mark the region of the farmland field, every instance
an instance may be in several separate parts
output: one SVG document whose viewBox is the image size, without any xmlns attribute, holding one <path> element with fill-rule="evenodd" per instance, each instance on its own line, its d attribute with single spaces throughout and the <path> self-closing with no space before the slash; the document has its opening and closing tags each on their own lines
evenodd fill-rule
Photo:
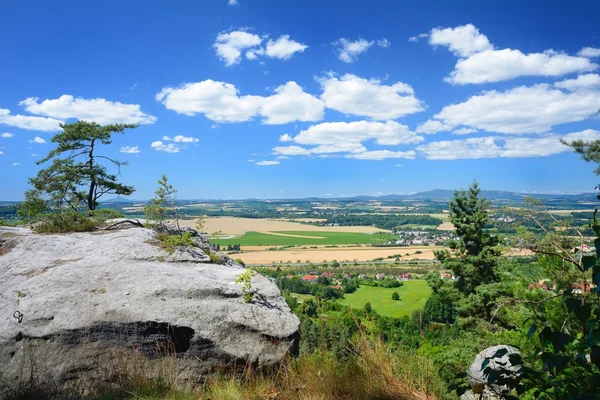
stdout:
<svg viewBox="0 0 600 400">
<path fill-rule="evenodd" d="M 399 254 L 401 260 L 435 260 L 434 251 L 444 248 L 440 246 L 407 246 L 405 247 L 361 247 L 311 248 L 297 248 L 272 251 L 267 250 L 246 252 L 240 253 L 233 255 L 234 258 L 239 258 L 249 265 L 263 264 L 295 262 L 299 260 L 303 263 L 307 261 L 314 263 L 319 263 L 325 261 L 330 262 L 334 260 L 341 262 L 346 261 L 351 262 L 355 260 L 361 262 L 370 261 L 381 257 L 385 258 Z"/>
<path fill-rule="evenodd" d="M 210 239 L 211 243 L 221 245 L 238 244 L 242 246 L 299 245 L 332 245 L 355 244 L 384 243 L 397 237 L 391 234 L 383 233 L 372 234 L 349 232 L 340 232 L 320 231 L 290 231 L 250 232 L 227 239 Z"/>
<path fill-rule="evenodd" d="M 205 219 L 204 227 L 205 231 L 211 233 L 217 231 L 221 231 L 225 234 L 231 234 L 240 235 L 252 231 L 259 232 L 292 231 L 312 231 L 335 232 L 362 233 L 368 233 L 381 232 L 386 230 L 370 226 L 316 226 L 305 223 L 285 221 L 277 219 L 247 218 L 228 217 L 209 217 Z M 188 220 L 180 220 L 180 225 L 183 226 L 194 228 L 196 223 L 193 218 Z M 306 218 L 304 221 L 309 222 Z M 299 218 L 298 221 L 303 221 Z"/>
<path fill-rule="evenodd" d="M 339 300 L 340 303 L 355 308 L 362 308 L 366 302 L 370 302 L 375 311 L 384 316 L 396 317 L 409 316 L 414 311 L 423 308 L 432 291 L 424 280 L 413 280 L 411 281 L 405 281 L 403 286 L 399 288 L 382 288 L 378 287 L 362 286 L 354 293 L 344 295 L 344 299 Z M 399 292 L 400 300 L 392 300 L 392 293 Z"/>
</svg>

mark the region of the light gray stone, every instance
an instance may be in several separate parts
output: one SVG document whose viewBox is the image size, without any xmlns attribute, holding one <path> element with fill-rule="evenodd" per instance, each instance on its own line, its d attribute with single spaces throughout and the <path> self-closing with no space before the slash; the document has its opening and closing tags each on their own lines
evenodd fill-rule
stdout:
<svg viewBox="0 0 600 400">
<path fill-rule="evenodd" d="M 510 360 L 510 354 L 521 354 L 517 348 L 505 345 L 498 345 L 487 348 L 479 353 L 467 371 L 468 380 L 472 390 L 464 394 L 460 399 L 467 400 L 472 399 L 474 393 L 476 398 L 487 399 L 497 399 L 507 387 L 495 384 L 487 384 L 488 380 L 482 365 L 487 358 L 490 358 L 489 367 L 495 371 L 518 378 L 521 375 L 519 371 L 522 365 L 513 365 Z M 502 357 L 492 358 L 498 351 L 504 349 L 508 351 Z"/>
<path fill-rule="evenodd" d="M 201 248 L 177 248 L 172 255 L 158 247 L 155 231 L 144 228 L 134 228 L 84 233 L 45 235 L 32 234 L 26 227 L 8 230 L 0 228 L 0 375 L 11 378 L 22 374 L 24 366 L 33 358 L 37 367 L 49 370 L 61 382 L 92 376 L 101 358 L 117 349 L 132 350 L 157 360 L 174 351 L 178 374 L 184 379 L 198 379 L 217 368 L 235 364 L 251 363 L 262 366 L 274 364 L 282 360 L 286 353 L 297 348 L 299 321 L 289 309 L 277 287 L 263 276 L 255 275 L 252 279 L 252 288 L 256 291 L 255 302 L 245 303 L 240 285 L 233 283 L 244 268 L 229 259 L 223 264 L 213 264 Z M 23 316 L 21 324 L 12 314 L 18 311 Z M 203 246 L 210 249 L 206 240 L 196 237 Z"/>
</svg>

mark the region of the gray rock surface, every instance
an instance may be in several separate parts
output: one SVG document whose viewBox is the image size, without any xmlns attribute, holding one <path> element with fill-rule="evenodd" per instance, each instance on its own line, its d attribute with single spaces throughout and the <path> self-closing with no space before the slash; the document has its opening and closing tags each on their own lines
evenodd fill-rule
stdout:
<svg viewBox="0 0 600 400">
<path fill-rule="evenodd" d="M 482 399 L 497 399 L 502 392 L 508 388 L 495 384 L 488 384 L 486 374 L 482 365 L 487 358 L 490 358 L 489 367 L 493 370 L 512 377 L 516 378 L 520 375 L 519 371 L 522 365 L 512 365 L 510 358 L 511 353 L 520 355 L 520 351 L 516 348 L 505 345 L 498 345 L 487 348 L 479 353 L 467 371 L 467 376 L 472 389 L 461 396 L 461 400 Z M 498 351 L 503 349 L 507 351 L 502 357 L 492 358 Z"/>
<path fill-rule="evenodd" d="M 289 350 L 296 351 L 299 321 L 289 309 L 277 287 L 266 278 L 256 274 L 252 279 L 252 287 L 256 292 L 255 301 L 244 303 L 241 287 L 233 282 L 245 269 L 225 257 L 224 264 L 213 264 L 202 248 L 210 250 L 210 245 L 200 236 L 194 238 L 200 248 L 178 248 L 171 255 L 157 246 L 156 232 L 145 228 L 134 228 L 88 233 L 45 235 L 32 234 L 27 228 L 0 228 L 0 376 L 11 379 L 23 375 L 33 359 L 37 368 L 50 372 L 60 383 L 92 376 L 99 366 L 99 360 L 120 348 L 156 360 L 175 354 L 177 373 L 184 379 L 196 380 L 218 368 L 238 364 L 270 365 L 279 362 Z M 22 322 L 14 318 L 16 311 L 22 315 Z"/>
</svg>

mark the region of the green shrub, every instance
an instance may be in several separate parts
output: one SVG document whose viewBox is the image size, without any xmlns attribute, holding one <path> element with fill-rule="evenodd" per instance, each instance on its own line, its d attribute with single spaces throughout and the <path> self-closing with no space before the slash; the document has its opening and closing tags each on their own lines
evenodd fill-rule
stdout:
<svg viewBox="0 0 600 400">
<path fill-rule="evenodd" d="M 177 235 L 162 233 L 164 234 L 159 234 L 158 239 L 161 243 L 163 248 L 172 255 L 176 247 L 181 246 L 186 246 L 197 247 L 193 240 L 190 232 L 185 232 L 181 235 Z"/>
<path fill-rule="evenodd" d="M 95 229 L 99 224 L 98 222 L 77 212 L 68 211 L 46 214 L 43 221 L 34 226 L 34 231 L 38 233 L 55 233 L 78 232 L 90 231 Z"/>
</svg>

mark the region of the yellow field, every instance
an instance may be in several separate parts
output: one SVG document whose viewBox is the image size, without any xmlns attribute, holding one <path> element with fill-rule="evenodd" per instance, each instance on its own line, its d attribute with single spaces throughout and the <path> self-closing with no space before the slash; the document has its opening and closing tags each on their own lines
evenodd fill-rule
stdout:
<svg viewBox="0 0 600 400">
<path fill-rule="evenodd" d="M 444 222 L 438 226 L 437 229 L 443 231 L 451 231 L 455 230 L 455 229 L 454 225 L 450 222 Z"/>
<path fill-rule="evenodd" d="M 330 262 L 334 260 L 351 262 L 356 260 L 360 262 L 369 261 L 381 257 L 385 258 L 388 256 L 401 254 L 400 260 L 410 260 L 414 259 L 423 260 L 431 260 L 435 259 L 433 254 L 434 250 L 439 250 L 443 248 L 442 246 L 410 246 L 406 247 L 388 247 L 384 248 L 374 247 L 363 247 L 319 248 L 313 249 L 309 248 L 305 249 L 300 248 L 277 251 L 254 251 L 232 255 L 232 257 L 241 259 L 247 264 L 268 264 L 283 261 L 284 263 L 288 261 L 295 262 L 300 259 L 302 263 L 307 261 L 315 263 L 319 263 L 325 261 Z M 415 254 L 418 250 L 422 254 Z"/>
<path fill-rule="evenodd" d="M 209 217 L 205 219 L 204 230 L 209 233 L 221 231 L 225 234 L 232 234 L 239 235 L 251 231 L 262 232 L 285 231 L 305 231 L 344 232 L 364 233 L 387 232 L 386 230 L 374 227 L 356 226 L 342 226 L 336 227 L 322 226 L 318 226 L 278 220 L 229 217 Z M 195 220 L 181 220 L 179 225 L 188 227 L 195 228 Z"/>
</svg>

